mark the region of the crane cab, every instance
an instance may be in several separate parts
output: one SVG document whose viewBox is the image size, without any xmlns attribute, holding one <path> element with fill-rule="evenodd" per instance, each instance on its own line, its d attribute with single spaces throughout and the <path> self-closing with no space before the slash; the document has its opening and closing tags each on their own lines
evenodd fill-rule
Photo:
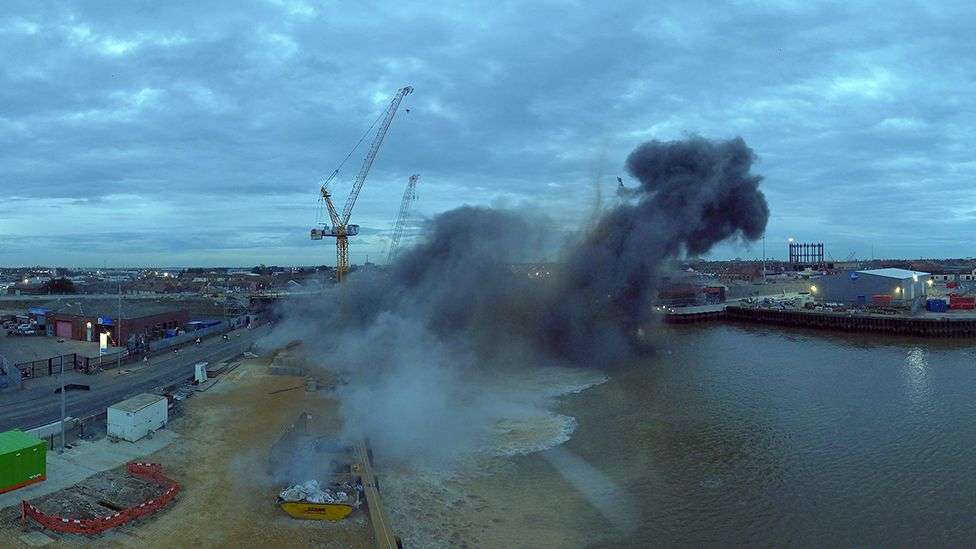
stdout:
<svg viewBox="0 0 976 549">
<path fill-rule="evenodd" d="M 311 229 L 311 235 L 310 233 L 311 240 L 322 240 L 324 236 L 324 231 L 321 229 L 312 228 L 314 229 Z"/>
<path fill-rule="evenodd" d="M 351 224 L 346 226 L 346 235 L 349 236 L 355 236 L 359 234 L 360 225 Z"/>
</svg>

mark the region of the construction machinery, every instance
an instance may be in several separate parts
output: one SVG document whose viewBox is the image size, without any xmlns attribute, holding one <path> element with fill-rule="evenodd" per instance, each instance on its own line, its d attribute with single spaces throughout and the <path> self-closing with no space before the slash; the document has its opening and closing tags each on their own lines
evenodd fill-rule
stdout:
<svg viewBox="0 0 976 549">
<path fill-rule="evenodd" d="M 394 225 L 393 234 L 387 256 L 387 264 L 392 263 L 396 256 L 399 250 L 399 245 L 409 213 L 411 206 L 417 197 L 416 186 L 419 179 L 419 174 L 415 174 L 410 176 L 408 183 L 403 195 Z"/>
<path fill-rule="evenodd" d="M 329 221 L 319 223 L 324 228 L 312 228 L 311 233 L 311 240 L 321 240 L 325 237 L 335 237 L 337 247 L 336 273 L 338 282 L 343 282 L 349 270 L 348 247 L 348 237 L 359 234 L 359 226 L 348 224 L 354 206 L 368 174 L 403 98 L 413 92 L 413 87 L 405 86 L 397 91 L 386 109 L 367 131 L 368 132 L 379 123 L 375 135 L 341 213 L 335 208 L 329 188 L 329 184 L 336 179 L 342 166 L 356 148 L 365 139 L 366 133 L 320 188 L 321 197 L 329 213 Z"/>
</svg>

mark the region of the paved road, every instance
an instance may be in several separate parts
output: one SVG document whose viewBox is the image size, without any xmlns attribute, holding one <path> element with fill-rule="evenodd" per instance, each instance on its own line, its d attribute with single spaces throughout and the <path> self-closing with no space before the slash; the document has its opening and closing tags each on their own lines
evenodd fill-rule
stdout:
<svg viewBox="0 0 976 549">
<path fill-rule="evenodd" d="M 9 301 L 19 302 L 22 301 L 54 301 L 59 299 L 63 299 L 72 301 L 92 299 L 100 300 L 111 299 L 118 299 L 119 293 L 103 293 L 101 294 L 52 294 L 30 295 L 0 295 L 0 302 Z M 159 294 L 123 294 L 123 300 L 176 300 L 188 298 L 204 298 L 201 294 L 189 292 L 181 293 Z"/>
<path fill-rule="evenodd" d="M 152 358 L 148 366 L 138 362 L 128 367 L 134 371 L 123 375 L 116 375 L 111 370 L 94 376 L 85 376 L 91 386 L 91 391 L 72 391 L 67 393 L 67 416 L 83 417 L 103 410 L 110 405 L 142 392 L 150 392 L 192 377 L 194 364 L 201 361 L 216 362 L 242 354 L 255 340 L 268 332 L 269 327 L 264 326 L 251 330 L 240 330 L 231 333 L 229 341 L 216 337 L 195 345 L 184 347 L 177 353 L 170 353 Z M 28 429 L 54 422 L 60 418 L 60 396 L 52 391 L 56 377 L 28 381 L 28 389 L 18 393 L 0 395 L 0 432 L 15 428 Z M 36 382 L 38 387 L 29 387 Z"/>
</svg>

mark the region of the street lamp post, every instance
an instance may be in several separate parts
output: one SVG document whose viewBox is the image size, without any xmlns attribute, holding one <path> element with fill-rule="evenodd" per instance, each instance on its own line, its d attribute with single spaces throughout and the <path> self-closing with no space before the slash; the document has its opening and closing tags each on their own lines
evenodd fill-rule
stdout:
<svg viewBox="0 0 976 549">
<path fill-rule="evenodd" d="M 64 379 L 64 355 L 61 353 L 60 360 L 60 373 L 61 397 L 61 420 L 60 424 L 61 436 L 59 454 L 63 454 L 65 446 L 65 428 L 66 406 L 66 395 Z"/>
<path fill-rule="evenodd" d="M 119 345 L 117 360 L 117 368 L 121 368 L 122 348 L 122 301 L 121 282 L 119 282 L 118 291 L 118 308 L 119 312 L 118 317 L 117 335 L 118 347 Z"/>
<path fill-rule="evenodd" d="M 763 253 L 762 276 L 764 286 L 766 283 L 766 273 L 767 269 L 766 262 L 766 235 L 764 231 L 763 236 L 762 245 Z"/>
</svg>

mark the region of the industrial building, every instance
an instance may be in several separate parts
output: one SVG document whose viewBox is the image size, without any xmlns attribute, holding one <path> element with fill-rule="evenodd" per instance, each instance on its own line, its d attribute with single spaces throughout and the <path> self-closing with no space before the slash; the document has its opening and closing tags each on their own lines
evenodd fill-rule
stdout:
<svg viewBox="0 0 976 549">
<path fill-rule="evenodd" d="M 178 330 L 183 330 L 189 320 L 189 312 L 175 308 L 171 305 L 139 301 L 127 301 L 123 303 L 120 322 L 119 305 L 117 301 L 111 300 L 100 301 L 70 302 L 49 306 L 44 314 L 48 334 L 61 338 L 92 342 L 98 342 L 101 333 L 107 333 L 113 345 L 118 346 L 117 336 L 121 334 L 121 342 L 131 348 L 139 348 L 152 341 L 175 335 Z"/>
<path fill-rule="evenodd" d="M 971 282 L 976 281 L 976 269 L 963 271 L 934 273 L 931 276 L 935 282 L 957 282 L 955 283 L 964 282 Z"/>
<path fill-rule="evenodd" d="M 866 305 L 871 304 L 884 304 L 911 305 L 926 298 L 931 281 L 929 273 L 897 268 L 884 268 L 865 270 L 836 272 L 815 280 L 811 288 L 817 298 L 826 302 Z"/>
</svg>

